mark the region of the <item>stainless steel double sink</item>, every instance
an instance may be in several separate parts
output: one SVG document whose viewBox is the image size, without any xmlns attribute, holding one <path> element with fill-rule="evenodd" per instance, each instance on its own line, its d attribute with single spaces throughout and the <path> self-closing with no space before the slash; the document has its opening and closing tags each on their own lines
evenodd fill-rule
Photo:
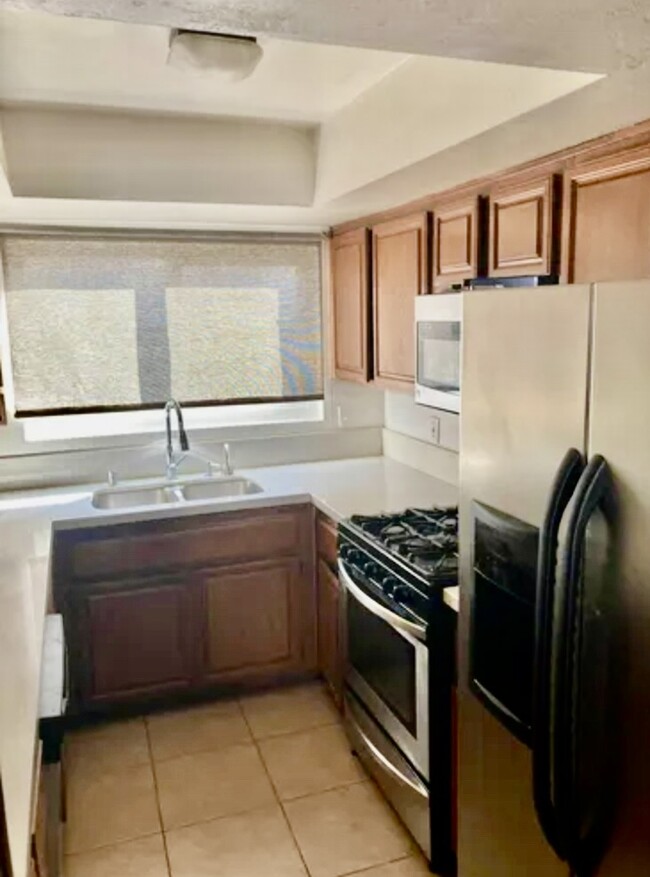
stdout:
<svg viewBox="0 0 650 877">
<path fill-rule="evenodd" d="M 93 493 L 92 504 L 96 509 L 114 509 L 165 504 L 204 501 L 251 495 L 263 492 L 262 488 L 254 481 L 237 476 L 208 478 L 180 481 L 163 481 L 141 485 L 127 485 L 103 488 Z"/>
</svg>

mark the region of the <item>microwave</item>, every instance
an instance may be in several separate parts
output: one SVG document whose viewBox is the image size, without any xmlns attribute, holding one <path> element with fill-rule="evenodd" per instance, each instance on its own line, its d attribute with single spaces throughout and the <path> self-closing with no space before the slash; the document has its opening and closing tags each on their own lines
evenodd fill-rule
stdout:
<svg viewBox="0 0 650 877">
<path fill-rule="evenodd" d="M 415 403 L 456 413 L 460 413 L 462 309 L 463 294 L 459 292 L 440 293 L 415 297 L 416 338 Z"/>
</svg>

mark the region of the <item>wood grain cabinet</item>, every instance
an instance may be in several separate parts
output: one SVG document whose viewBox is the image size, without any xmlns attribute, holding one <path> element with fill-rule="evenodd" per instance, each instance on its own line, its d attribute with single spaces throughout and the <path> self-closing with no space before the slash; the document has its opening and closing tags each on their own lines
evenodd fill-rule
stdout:
<svg viewBox="0 0 650 877">
<path fill-rule="evenodd" d="M 570 214 L 565 243 L 566 260 L 565 275 L 569 281 L 574 283 L 614 280 L 642 279 L 650 277 L 650 144 L 639 148 L 625 150 L 586 162 L 577 162 L 565 172 L 565 210 Z"/>
<path fill-rule="evenodd" d="M 188 583 L 179 578 L 163 581 L 146 579 L 131 581 L 99 583 L 76 591 L 69 601 L 67 616 L 75 632 L 72 647 L 73 668 L 83 703 L 88 706 L 135 700 L 153 694 L 170 693 L 190 689 L 196 670 L 195 643 L 193 632 L 192 594 Z"/>
<path fill-rule="evenodd" d="M 488 255 L 488 272 L 490 276 L 513 276 L 525 274 L 544 274 L 559 273 L 559 254 L 560 236 L 559 211 L 561 204 L 561 175 L 548 175 L 518 178 L 504 181 L 492 189 L 489 200 Z"/>
<path fill-rule="evenodd" d="M 434 243 L 433 282 L 434 292 L 444 291 L 451 285 L 476 276 L 481 272 L 479 264 L 479 196 L 471 196 L 462 200 L 434 205 L 434 226 L 433 239 Z"/>
<path fill-rule="evenodd" d="M 331 245 L 332 319 L 333 329 L 334 373 L 337 378 L 364 383 L 370 379 L 370 263 L 369 249 L 370 245 L 370 233 L 368 229 L 360 228 L 333 237 Z"/>
<path fill-rule="evenodd" d="M 174 521 L 145 522 L 64 532 L 55 536 L 53 581 L 55 605 L 63 614 L 70 654 L 72 710 L 78 713 L 109 710 L 121 704 L 131 704 L 217 689 L 275 682 L 316 673 L 316 596 L 314 584 L 312 515 L 310 507 L 284 507 L 272 509 L 201 516 Z"/>
<path fill-rule="evenodd" d="M 271 561 L 224 568 L 200 574 L 204 603 L 204 653 L 201 672 L 203 680 L 223 682 L 248 680 L 258 682 L 267 682 L 286 673 L 299 672 L 307 668 L 315 669 L 315 653 L 312 626 L 313 613 L 305 600 L 301 561 L 295 558 L 279 558 Z"/>
<path fill-rule="evenodd" d="M 430 291 L 430 215 L 425 211 L 374 226 L 372 230 L 374 340 L 374 378 L 378 385 L 387 388 L 411 390 L 414 378 L 414 306 L 416 296 Z"/>
<path fill-rule="evenodd" d="M 343 696 L 343 659 L 341 637 L 340 613 L 341 609 L 340 588 L 336 567 L 337 559 L 337 540 L 335 523 L 319 513 L 316 520 L 317 574 L 318 613 L 318 650 L 319 670 L 328 685 L 337 705 L 341 708 Z"/>
</svg>

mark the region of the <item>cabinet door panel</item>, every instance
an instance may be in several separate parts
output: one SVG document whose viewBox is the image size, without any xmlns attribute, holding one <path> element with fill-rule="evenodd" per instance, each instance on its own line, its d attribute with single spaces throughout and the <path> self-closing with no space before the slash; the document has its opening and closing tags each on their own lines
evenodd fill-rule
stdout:
<svg viewBox="0 0 650 877">
<path fill-rule="evenodd" d="M 567 173 L 567 206 L 571 214 L 568 247 L 568 280 L 576 283 L 615 280 L 643 279 L 650 276 L 650 147 L 645 147 L 583 165 Z"/>
<path fill-rule="evenodd" d="M 338 579 L 326 563 L 321 558 L 318 565 L 318 639 L 319 665 L 321 673 L 332 690 L 338 705 L 342 700 L 342 658 L 340 649 L 339 628 L 340 595 Z"/>
<path fill-rule="evenodd" d="M 88 593 L 77 600 L 77 634 L 83 643 L 84 671 L 83 698 L 87 703 L 124 700 L 145 693 L 151 694 L 190 687 L 193 673 L 190 596 L 185 582 L 174 582 L 133 589 Z M 83 669 L 77 664 L 77 671 Z"/>
<path fill-rule="evenodd" d="M 555 206 L 560 196 L 560 178 L 549 175 L 543 178 L 516 180 L 503 184 L 492 190 L 490 202 L 489 255 L 489 273 L 494 276 L 510 276 L 529 273 L 546 274 L 557 271 L 559 251 L 559 224 Z"/>
<path fill-rule="evenodd" d="M 477 239 L 478 213 L 478 198 L 471 198 L 466 202 L 438 208 L 434 213 L 435 220 L 434 241 L 435 252 L 434 265 L 434 290 L 439 291 L 447 288 L 451 284 L 476 276 L 478 272 Z"/>
<path fill-rule="evenodd" d="M 373 300 L 375 325 L 374 346 L 374 374 L 378 385 L 407 390 L 411 388 L 414 378 L 414 305 L 416 295 L 429 292 L 430 265 L 429 252 L 429 217 L 425 212 L 373 227 Z"/>
<path fill-rule="evenodd" d="M 277 674 L 313 669 L 314 631 L 314 617 L 313 584 L 302 573 L 299 559 L 279 559 L 265 563 L 249 564 L 202 573 L 205 610 L 205 649 L 203 675 L 208 680 L 236 681 Z"/>
<path fill-rule="evenodd" d="M 363 383 L 369 380 L 369 338 L 368 334 L 369 288 L 369 233 L 367 229 L 358 229 L 335 237 L 332 241 L 331 260 L 332 269 L 334 370 L 336 377 Z"/>
</svg>

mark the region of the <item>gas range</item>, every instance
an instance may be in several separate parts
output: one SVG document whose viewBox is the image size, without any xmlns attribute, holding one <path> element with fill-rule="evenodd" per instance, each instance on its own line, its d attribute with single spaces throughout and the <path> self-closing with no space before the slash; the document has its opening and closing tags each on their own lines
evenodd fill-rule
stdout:
<svg viewBox="0 0 650 877">
<path fill-rule="evenodd" d="M 454 638 L 451 616 L 443 601 L 443 589 L 456 584 L 458 563 L 457 508 L 408 509 L 402 513 L 371 516 L 355 515 L 339 524 L 338 551 L 341 623 L 339 632 L 344 638 L 345 723 L 352 745 L 393 805 L 436 870 L 444 873 L 451 855 L 451 735 L 449 707 L 453 672 Z"/>
</svg>

